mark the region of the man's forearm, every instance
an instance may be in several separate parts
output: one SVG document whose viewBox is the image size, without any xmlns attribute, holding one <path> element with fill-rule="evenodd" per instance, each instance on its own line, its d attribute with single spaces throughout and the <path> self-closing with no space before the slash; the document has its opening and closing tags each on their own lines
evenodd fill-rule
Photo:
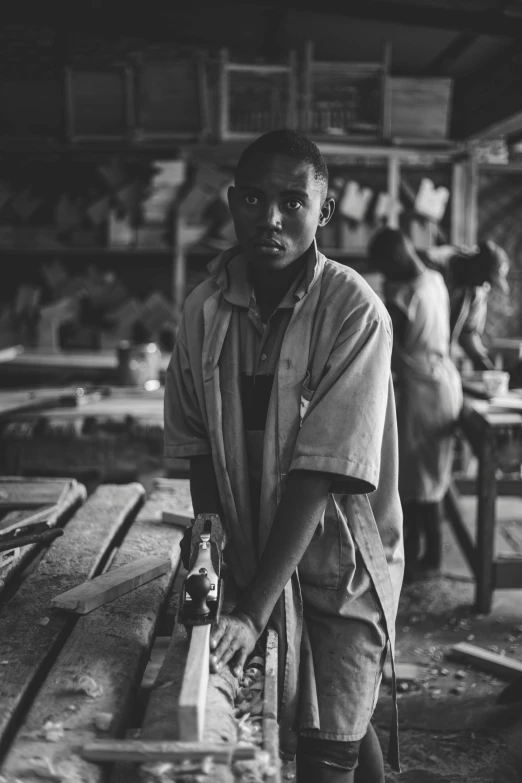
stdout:
<svg viewBox="0 0 522 783">
<path fill-rule="evenodd" d="M 325 510 L 332 478 L 327 474 L 305 471 L 295 471 L 290 473 L 285 491 L 276 513 L 266 546 L 252 581 L 238 605 L 236 610 L 246 614 L 252 620 L 258 633 L 262 632 L 268 621 L 275 605 L 284 588 L 299 564 L 310 543 Z"/>
<path fill-rule="evenodd" d="M 461 346 L 472 361 L 476 370 L 487 370 L 494 369 L 493 363 L 489 357 L 487 350 L 482 341 L 480 335 L 474 332 L 462 332 L 459 342 Z"/>
</svg>

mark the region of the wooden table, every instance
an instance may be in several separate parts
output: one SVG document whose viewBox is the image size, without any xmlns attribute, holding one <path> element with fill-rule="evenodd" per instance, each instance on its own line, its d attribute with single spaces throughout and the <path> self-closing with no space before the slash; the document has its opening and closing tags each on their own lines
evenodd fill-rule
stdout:
<svg viewBox="0 0 522 783">
<path fill-rule="evenodd" d="M 18 391 L 0 389 L 0 436 L 4 445 L 0 452 L 0 472 L 24 475 L 72 475 L 88 483 L 96 476 L 103 481 L 135 480 L 139 475 L 162 469 L 165 464 L 163 456 L 163 418 L 164 388 L 148 392 L 135 387 L 114 387 L 103 388 L 109 395 L 98 397 L 92 395 L 79 398 L 76 405 L 67 404 L 67 400 L 73 395 L 74 389 L 53 388 Z M 169 460 L 168 467 L 171 475 L 182 477 L 188 475 L 188 460 Z"/>
<path fill-rule="evenodd" d="M 95 351 L 78 351 L 74 352 L 62 351 L 51 352 L 37 349 L 25 349 L 20 352 L 12 351 L 2 363 L 2 373 L 5 381 L 21 383 L 21 381 L 42 383 L 42 378 L 47 383 L 70 383 L 78 381 L 97 383 L 116 383 L 118 379 L 118 360 L 116 350 L 112 351 L 105 350 Z M 170 358 L 170 353 L 163 352 L 161 359 L 160 375 L 164 377 Z"/>
<path fill-rule="evenodd" d="M 115 757 L 124 762 L 148 750 L 142 743 L 150 740 L 163 747 L 177 739 L 173 725 L 173 695 L 184 667 L 179 652 L 187 647 L 174 622 L 173 598 L 179 565 L 179 544 L 184 528 L 163 521 L 163 511 L 172 511 L 188 519 L 193 514 L 186 480 L 158 479 L 148 499 L 141 484 L 101 485 L 87 499 L 77 483 L 66 481 L 54 523 L 64 527 L 64 534 L 41 553 L 31 549 L 32 568 L 22 581 L 21 574 L 28 566 L 27 556 L 12 567 L 8 587 L 0 596 L 0 776 L 7 781 L 81 780 L 85 783 L 101 783 L 111 777 L 107 764 L 85 759 L 85 748 L 105 739 L 118 752 Z M 92 578 L 147 556 L 160 556 L 167 560 L 167 572 L 82 616 L 51 608 L 51 599 Z M 146 702 L 140 685 L 156 637 L 170 637 L 166 658 Z M 151 783 L 158 778 L 133 764 L 121 763 L 113 771 L 112 781 Z M 213 783 L 233 781 L 232 771 L 222 763 L 220 772 L 207 779 Z M 3 480 L 13 498 L 22 479 Z M 265 747 L 277 753 L 277 735 L 273 731 Z M 47 500 L 50 490 L 44 484 L 32 490 Z M 216 708 L 209 685 L 208 701 Z M 74 499 L 77 511 L 71 516 L 71 503 Z M 270 780 L 279 781 L 278 773 Z"/>
<path fill-rule="evenodd" d="M 512 411 L 484 401 L 466 399 L 461 416 L 460 427 L 478 460 L 478 472 L 475 480 L 454 481 L 446 497 L 446 512 L 460 546 L 476 580 L 475 608 L 481 613 L 491 612 L 492 594 L 495 589 L 522 588 L 522 558 L 494 558 L 494 542 L 496 522 L 496 499 L 498 495 L 522 495 L 522 481 L 509 479 L 499 480 L 497 476 L 500 455 L 499 442 L 502 435 L 508 434 L 517 439 L 522 431 L 522 413 L 516 411 L 520 409 L 520 398 L 513 397 Z M 459 494 L 457 483 L 467 493 L 477 493 L 477 527 L 476 542 L 472 539 L 464 523 L 459 506 Z"/>
</svg>

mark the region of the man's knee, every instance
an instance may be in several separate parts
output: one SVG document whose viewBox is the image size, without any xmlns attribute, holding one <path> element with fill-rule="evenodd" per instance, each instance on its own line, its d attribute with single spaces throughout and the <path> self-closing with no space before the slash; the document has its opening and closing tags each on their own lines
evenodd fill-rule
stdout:
<svg viewBox="0 0 522 783">
<path fill-rule="evenodd" d="M 307 759 L 320 766 L 332 768 L 347 772 L 355 769 L 357 765 L 361 740 L 351 741 L 339 741 L 327 740 L 322 738 L 305 736 L 300 735 L 298 741 L 297 754 L 299 761 L 306 763 Z"/>
</svg>

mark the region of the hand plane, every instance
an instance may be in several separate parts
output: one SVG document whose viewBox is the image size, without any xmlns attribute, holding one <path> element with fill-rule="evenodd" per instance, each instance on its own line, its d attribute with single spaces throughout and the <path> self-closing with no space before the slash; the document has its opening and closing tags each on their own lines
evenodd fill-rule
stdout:
<svg viewBox="0 0 522 783">
<path fill-rule="evenodd" d="M 199 514 L 194 522 L 191 533 L 189 567 L 187 576 L 183 584 L 179 612 L 179 619 L 186 627 L 213 623 L 219 620 L 223 599 L 223 581 L 221 577 L 222 554 L 226 541 L 225 533 L 219 516 L 212 514 Z"/>
</svg>

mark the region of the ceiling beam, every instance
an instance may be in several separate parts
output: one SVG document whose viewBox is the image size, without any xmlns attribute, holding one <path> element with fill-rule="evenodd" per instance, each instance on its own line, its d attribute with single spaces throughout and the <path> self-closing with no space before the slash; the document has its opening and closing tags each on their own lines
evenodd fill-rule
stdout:
<svg viewBox="0 0 522 783">
<path fill-rule="evenodd" d="M 522 18 L 509 16 L 504 13 L 505 2 L 492 4 L 488 7 L 469 10 L 469 5 L 461 4 L 457 1 L 448 6 L 433 5 L 405 0 L 352 0 L 342 3 L 337 0 L 279 0 L 277 8 L 284 7 L 291 10 L 342 15 L 342 16 L 419 27 L 452 30 L 483 35 L 522 39 Z M 226 3 L 229 7 L 234 4 L 249 5 L 258 5 L 260 0 L 241 0 L 240 3 Z M 201 5 L 208 5 L 208 1 Z"/>
<path fill-rule="evenodd" d="M 448 71 L 451 67 L 477 40 L 479 36 L 473 32 L 462 32 L 444 49 L 430 62 L 425 70 L 425 75 L 433 75 L 442 74 Z"/>
<path fill-rule="evenodd" d="M 477 77 L 457 82 L 454 96 L 452 130 L 452 138 L 463 139 L 474 137 L 484 137 L 514 132 L 517 128 L 517 116 L 522 119 L 522 44 L 513 44 L 506 53 Z"/>
</svg>

